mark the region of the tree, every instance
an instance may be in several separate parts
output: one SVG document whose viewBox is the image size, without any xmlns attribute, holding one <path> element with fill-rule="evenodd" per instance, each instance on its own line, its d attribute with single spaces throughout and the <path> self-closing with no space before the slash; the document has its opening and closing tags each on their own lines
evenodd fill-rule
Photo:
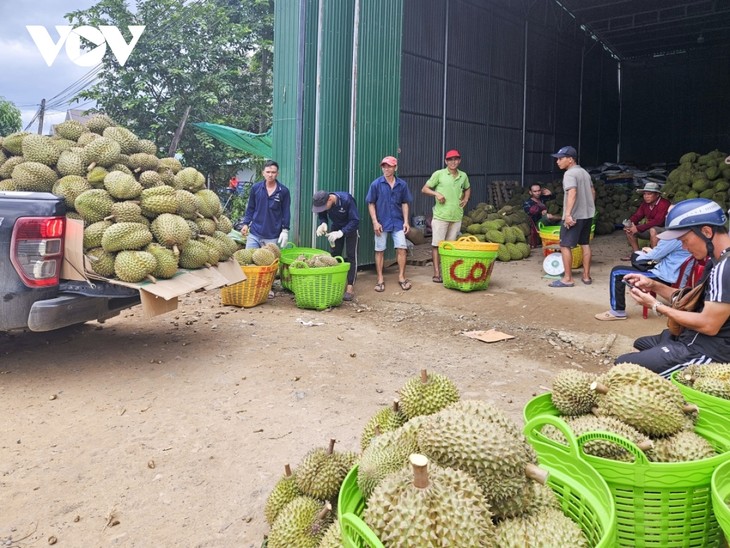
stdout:
<svg viewBox="0 0 730 548">
<path fill-rule="evenodd" d="M 6 136 L 10 134 L 21 130 L 22 126 L 21 113 L 19 109 L 11 102 L 0 96 L 0 136 Z"/>
<path fill-rule="evenodd" d="M 215 186 L 222 187 L 237 169 L 235 164 L 247 155 L 223 145 L 193 128 L 189 122 L 203 121 L 227 125 L 258 133 L 266 130 L 271 123 L 273 24 L 273 0 L 212 0 L 202 1 L 166 0 L 136 0 L 136 11 L 130 11 L 125 0 L 103 0 L 88 9 L 71 12 L 65 16 L 72 25 L 110 25 L 118 27 L 128 43 L 131 39 L 127 26 L 145 24 L 145 29 L 124 66 L 120 66 L 109 49 L 104 57 L 100 81 L 77 96 L 81 99 L 96 101 L 99 109 L 143 138 L 151 139 L 166 153 L 176 128 L 187 107 L 191 106 L 190 117 L 178 148 L 186 164 L 195 167 L 213 179 Z"/>
</svg>

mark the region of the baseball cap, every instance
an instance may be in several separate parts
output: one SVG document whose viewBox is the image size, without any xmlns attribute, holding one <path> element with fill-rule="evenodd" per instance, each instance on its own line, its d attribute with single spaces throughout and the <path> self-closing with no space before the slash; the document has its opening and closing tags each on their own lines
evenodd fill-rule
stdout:
<svg viewBox="0 0 730 548">
<path fill-rule="evenodd" d="M 329 197 L 329 193 L 325 191 L 318 191 L 313 195 L 312 206 L 312 213 L 320 213 L 327 210 L 327 204 Z"/>
<path fill-rule="evenodd" d="M 577 152 L 575 148 L 571 146 L 566 146 L 561 148 L 555 153 L 550 156 L 557 158 L 570 157 L 577 158 Z"/>
<path fill-rule="evenodd" d="M 396 158 L 392 156 L 387 156 L 382 159 L 382 160 L 380 164 L 381 166 L 384 164 L 395 167 L 396 165 L 397 167 L 398 162 Z"/>
<path fill-rule="evenodd" d="M 448 151 L 445 156 L 445 159 L 456 158 L 460 158 L 461 156 L 458 150 L 453 149 Z"/>
</svg>

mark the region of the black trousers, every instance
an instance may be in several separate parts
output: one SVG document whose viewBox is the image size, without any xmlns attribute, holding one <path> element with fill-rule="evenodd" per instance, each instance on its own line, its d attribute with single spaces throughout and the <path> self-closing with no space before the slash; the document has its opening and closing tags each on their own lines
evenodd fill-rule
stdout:
<svg viewBox="0 0 730 548">
<path fill-rule="evenodd" d="M 346 253 L 346 257 L 344 257 L 350 265 L 347 278 L 347 285 L 354 285 L 356 279 L 358 263 L 357 262 L 359 237 L 359 233 L 356 229 L 356 231 L 346 234 L 341 238 L 335 241 L 335 246 L 331 250 L 331 254 L 334 256 L 342 256 L 343 248 Z"/>
<path fill-rule="evenodd" d="M 634 347 L 640 352 L 627 353 L 616 358 L 615 363 L 633 363 L 645 367 L 662 376 L 667 378 L 674 372 L 683 369 L 691 364 L 707 364 L 713 360 L 684 341 L 677 340 L 667 329 L 657 335 L 640 337 L 634 341 Z"/>
</svg>

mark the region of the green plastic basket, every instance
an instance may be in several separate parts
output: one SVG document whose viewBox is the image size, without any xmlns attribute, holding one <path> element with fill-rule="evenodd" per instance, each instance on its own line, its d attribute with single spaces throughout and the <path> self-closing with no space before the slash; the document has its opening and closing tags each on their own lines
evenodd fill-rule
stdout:
<svg viewBox="0 0 730 548">
<path fill-rule="evenodd" d="M 281 251 L 279 275 L 281 286 L 285 289 L 292 291 L 291 282 L 291 276 L 289 272 L 289 265 L 300 256 L 304 256 L 308 258 L 318 255 L 331 255 L 328 252 L 320 249 L 307 247 L 298 247 L 287 244 Z"/>
<path fill-rule="evenodd" d="M 615 545 L 615 511 L 609 490 L 603 479 L 586 463 L 579 459 L 576 452 L 550 449 L 539 464 L 549 472 L 548 484 L 554 491 L 561 505 L 563 512 L 581 527 L 587 538 L 591 547 L 609 548 Z M 374 533 L 361 518 L 366 503 L 357 483 L 358 465 L 350 470 L 341 487 L 338 502 L 338 517 L 342 533 L 343 545 L 347 548 L 383 548 L 383 545 Z M 540 417 L 546 420 L 555 420 L 550 417 Z"/>
<path fill-rule="evenodd" d="M 726 539 L 730 539 L 730 507 L 727 502 L 730 502 L 730 460 L 718 466 L 712 475 L 711 482 L 712 501 L 715 516 L 724 533 Z"/>
<path fill-rule="evenodd" d="M 438 245 L 443 283 L 444 287 L 467 292 L 487 289 L 497 255 L 497 251 L 473 251 L 462 249 L 457 249 L 454 242 L 445 241 Z M 498 248 L 498 244 L 491 244 Z"/>
<path fill-rule="evenodd" d="M 730 400 L 717 397 L 700 391 L 681 383 L 677 380 L 677 376 L 683 373 L 678 371 L 671 375 L 671 380 L 678 388 L 688 402 L 696 404 L 703 410 L 707 409 L 724 416 L 730 416 Z"/>
<path fill-rule="evenodd" d="M 719 465 L 730 460 L 730 421 L 709 410 L 701 409 L 695 431 L 709 441 L 720 454 L 714 457 L 698 461 L 675 463 L 663 463 L 649 462 L 643 452 L 631 442 L 617 435 L 605 432 L 590 432 L 577 438 L 580 457 L 593 467 L 607 483 L 616 505 L 618 546 L 635 547 L 694 547 L 721 546 L 722 534 L 712 509 L 710 482 L 712 474 Z M 586 443 L 596 439 L 607 440 L 620 445 L 634 455 L 634 462 L 620 462 L 585 454 L 583 448 Z M 550 392 L 530 400 L 523 410 L 526 421 L 545 415 L 556 417 L 560 414 L 552 404 Z M 539 456 L 546 446 L 563 446 L 537 432 L 532 437 L 541 441 L 535 448 Z"/>
<path fill-rule="evenodd" d="M 292 291 L 294 292 L 296 304 L 300 308 L 321 310 L 340 305 L 342 302 L 347 283 L 347 279 L 350 263 L 344 262 L 343 257 L 335 257 L 341 264 L 330 267 L 304 268 L 296 268 L 290 269 Z"/>
</svg>

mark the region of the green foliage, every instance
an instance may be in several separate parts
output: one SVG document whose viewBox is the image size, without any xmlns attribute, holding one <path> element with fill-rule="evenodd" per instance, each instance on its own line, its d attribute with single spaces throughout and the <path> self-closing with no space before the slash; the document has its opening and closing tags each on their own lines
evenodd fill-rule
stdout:
<svg viewBox="0 0 730 548">
<path fill-rule="evenodd" d="M 181 0 L 136 0 L 136 11 L 129 11 L 125 0 L 102 0 L 86 10 L 78 10 L 65 15 L 72 25 L 112 25 L 118 27 L 128 42 L 132 38 L 126 26 L 142 24 L 146 27 L 125 65 L 121 67 L 109 50 L 105 56 L 99 82 L 78 95 L 80 99 L 97 101 L 98 108 L 142 138 L 151 139 L 166 154 L 185 109 L 190 106 L 189 118 L 176 152 L 182 153 L 184 164 L 195 167 L 209 177 L 214 189 L 224 189 L 231 173 L 217 166 L 230 167 L 246 158 L 245 154 L 224 145 L 192 127 L 190 122 L 203 121 L 226 125 L 257 133 L 264 132 L 271 124 L 273 21 L 273 0 L 185 2 Z"/>
<path fill-rule="evenodd" d="M 0 135 L 5 136 L 21 130 L 21 112 L 13 103 L 0 96 Z"/>
</svg>

